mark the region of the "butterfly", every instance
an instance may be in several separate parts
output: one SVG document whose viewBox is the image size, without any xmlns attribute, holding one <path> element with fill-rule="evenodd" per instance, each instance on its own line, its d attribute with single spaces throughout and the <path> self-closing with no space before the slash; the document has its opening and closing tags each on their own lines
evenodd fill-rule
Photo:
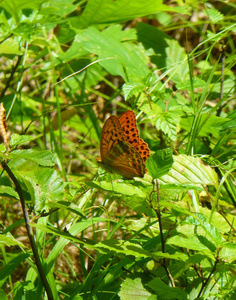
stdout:
<svg viewBox="0 0 236 300">
<path fill-rule="evenodd" d="M 109 169 L 125 178 L 130 179 L 134 177 L 143 177 L 146 171 L 145 163 L 147 158 L 150 156 L 150 151 L 147 144 L 141 139 L 140 139 L 135 116 L 134 112 L 130 110 L 124 113 L 119 119 L 113 115 L 108 118 L 105 123 L 102 130 L 100 146 L 101 162 Z"/>
</svg>

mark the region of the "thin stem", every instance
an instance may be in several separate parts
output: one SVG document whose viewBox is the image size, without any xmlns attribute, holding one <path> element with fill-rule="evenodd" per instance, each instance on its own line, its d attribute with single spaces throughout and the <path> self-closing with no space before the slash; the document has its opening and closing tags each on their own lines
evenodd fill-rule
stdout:
<svg viewBox="0 0 236 300">
<path fill-rule="evenodd" d="M 162 228 L 161 215 L 160 203 L 159 190 L 159 183 L 157 179 L 155 181 L 156 186 L 157 198 L 157 209 L 155 210 L 158 218 L 158 220 L 160 232 L 161 241 L 162 253 L 165 253 L 165 242 Z M 163 258 L 163 266 L 165 270 L 170 281 L 172 287 L 176 286 L 175 285 L 174 280 L 172 276 L 167 267 L 166 260 L 167 259 Z"/>
<path fill-rule="evenodd" d="M 23 195 L 22 189 L 17 179 L 12 172 L 8 166 L 5 161 L 2 161 L 2 166 L 9 176 L 14 183 L 16 188 L 16 190 L 19 196 L 22 208 L 27 230 L 28 235 L 33 253 L 35 259 L 35 263 L 37 267 L 39 274 L 47 294 L 48 300 L 54 300 L 53 295 L 50 287 L 45 274 L 37 249 L 36 244 L 31 226 L 29 224 L 30 222 L 28 214 L 27 209 Z"/>
<path fill-rule="evenodd" d="M 210 280 L 211 277 L 214 272 L 215 272 L 217 264 L 218 264 L 219 260 L 219 251 L 218 254 L 217 254 L 215 262 L 213 267 L 208 277 L 203 283 L 201 288 L 197 297 L 198 299 L 201 295 L 203 290 L 207 285 Z"/>
</svg>

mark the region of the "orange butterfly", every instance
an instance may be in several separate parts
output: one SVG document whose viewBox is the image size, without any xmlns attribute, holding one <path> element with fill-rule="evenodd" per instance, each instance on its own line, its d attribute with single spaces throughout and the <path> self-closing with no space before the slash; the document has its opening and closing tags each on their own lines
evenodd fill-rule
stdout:
<svg viewBox="0 0 236 300">
<path fill-rule="evenodd" d="M 123 177 L 128 179 L 132 179 L 134 177 L 143 177 L 146 171 L 145 163 L 147 158 L 150 156 L 150 151 L 147 144 L 143 140 L 139 138 L 139 134 L 136 122 L 135 114 L 131 109 L 122 115 L 119 119 L 115 116 L 110 116 L 106 121 L 103 127 L 102 131 L 100 147 L 101 159 L 102 163 L 110 169 L 117 173 Z"/>
</svg>

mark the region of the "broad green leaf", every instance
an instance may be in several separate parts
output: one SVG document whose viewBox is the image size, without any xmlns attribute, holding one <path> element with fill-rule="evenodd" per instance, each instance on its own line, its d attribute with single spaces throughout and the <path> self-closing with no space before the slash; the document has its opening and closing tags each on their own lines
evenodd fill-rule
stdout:
<svg viewBox="0 0 236 300">
<path fill-rule="evenodd" d="M 23 9 L 38 9 L 43 2 L 45 2 L 45 0 L 37 0 L 29 2 L 28 0 L 14 0 L 8 1 L 9 0 L 4 0 L 0 2 L 0 7 L 4 8 L 10 14 L 14 16 L 21 13 L 19 12 Z"/>
<path fill-rule="evenodd" d="M 7 54 L 14 55 L 22 55 L 23 53 L 22 49 L 20 48 L 18 43 L 16 43 L 16 41 L 10 38 L 5 41 L 3 41 L 0 45 L 0 54 L 4 54 L 9 55 Z"/>
<path fill-rule="evenodd" d="M 77 21 L 77 26 L 81 28 L 82 27 L 86 27 L 97 24 L 105 24 L 119 22 L 123 22 L 144 16 L 156 13 L 160 11 L 172 11 L 176 10 L 170 6 L 164 5 L 162 0 L 150 0 L 147 2 L 140 0 L 133 1 L 125 0 L 114 1 L 106 0 L 89 0 L 87 4 L 85 9 L 80 17 Z M 182 12 L 186 12 L 186 9 L 182 8 Z"/>
<path fill-rule="evenodd" d="M 23 243 L 22 245 L 22 243 L 18 241 L 10 235 L 6 236 L 8 235 L 1 234 L 0 237 L 0 245 L 4 245 L 9 247 L 10 246 L 15 246 L 13 245 L 17 246 L 16 245 L 23 248 L 25 247 Z"/>
<path fill-rule="evenodd" d="M 233 263 L 235 262 L 236 252 L 236 245 L 233 243 L 227 242 L 225 242 L 221 244 L 222 248 L 220 251 L 220 255 L 221 259 L 227 261 L 229 263 Z"/>
<path fill-rule="evenodd" d="M 22 170 L 24 171 L 14 171 L 14 173 L 26 186 L 31 195 L 31 200 L 36 204 L 35 209 L 40 210 L 44 209 L 48 201 L 57 201 L 62 199 L 64 194 L 64 183 L 55 170 L 48 168 L 36 167 L 32 167 L 31 171 Z"/>
<path fill-rule="evenodd" d="M 3 300 L 8 300 L 8 297 L 7 296 L 1 288 L 0 291 L 0 299 Z"/>
<path fill-rule="evenodd" d="M 9 154 L 9 158 L 15 159 L 18 158 L 23 158 L 23 159 L 31 161 L 38 164 L 42 166 L 54 166 L 56 163 L 55 154 L 48 150 L 37 150 L 27 149 L 25 150 L 17 150 L 13 151 Z"/>
<path fill-rule="evenodd" d="M 166 62 L 167 70 L 169 78 L 177 84 L 180 83 L 184 83 L 188 78 L 189 80 L 189 70 L 187 58 L 184 48 L 182 48 L 176 40 L 168 40 L 167 43 L 168 43 L 168 47 L 166 49 L 166 53 L 167 57 Z"/>
<path fill-rule="evenodd" d="M 124 282 L 122 283 L 120 291 L 118 295 L 119 295 L 121 300 L 145 300 L 150 299 L 151 293 L 147 290 L 145 288 L 142 283 L 141 278 L 137 278 L 133 279 L 129 278 L 126 278 Z"/>
<path fill-rule="evenodd" d="M 187 79 L 184 81 L 180 82 L 177 84 L 177 88 L 180 90 L 191 90 L 192 85 L 194 89 L 200 88 L 204 88 L 206 86 L 206 82 L 201 78 L 197 78 L 196 76 L 196 78 Z"/>
<path fill-rule="evenodd" d="M 52 1 L 44 1 L 44 5 L 43 3 L 42 8 L 40 11 L 40 13 L 47 14 L 51 14 L 60 16 L 64 16 L 71 13 L 75 10 L 77 9 L 77 5 L 72 3 L 74 3 L 74 0 L 54 0 Z"/>
<path fill-rule="evenodd" d="M 0 154 L 3 153 L 7 152 L 6 151 L 6 147 L 2 142 L 0 145 Z"/>
<path fill-rule="evenodd" d="M 123 77 L 127 81 L 128 79 L 126 74 L 134 76 L 142 77 L 148 74 L 149 70 L 145 62 L 145 58 L 142 53 L 140 49 L 135 45 L 128 42 L 124 43 L 121 39 L 125 37 L 121 34 L 122 30 L 121 25 L 115 25 L 101 32 L 100 32 L 95 28 L 92 27 L 82 31 L 77 36 L 77 41 L 81 42 L 81 43 L 86 50 L 97 55 L 101 61 L 99 62 L 107 71 L 113 75 L 119 75 Z"/>
<path fill-rule="evenodd" d="M 173 160 L 172 153 L 172 149 L 166 149 L 162 150 L 159 150 L 154 153 L 151 157 L 149 157 L 146 163 L 146 164 L 148 171 L 152 177 L 153 178 L 159 178 L 168 173 L 174 161 Z"/>
<path fill-rule="evenodd" d="M 170 37 L 155 27 L 143 23 L 139 23 L 137 27 L 138 41 L 142 43 L 145 49 L 149 51 L 151 58 L 152 62 L 160 69 L 168 75 L 170 79 L 176 83 L 184 83 L 189 77 L 189 73 L 187 57 L 184 48 L 181 47 L 176 40 L 170 39 Z"/>
<path fill-rule="evenodd" d="M 207 255 L 211 258 L 215 255 L 217 251 L 217 247 L 221 245 L 222 244 L 218 242 L 218 237 L 216 238 L 207 232 L 206 233 L 205 227 L 204 229 L 202 225 L 194 225 L 189 224 L 188 220 L 192 217 L 188 217 L 184 223 L 188 223 L 177 227 L 177 232 L 180 234 L 175 236 L 169 237 L 171 238 L 167 240 L 167 244 L 177 245 L 178 243 L 179 247 L 187 248 L 198 251 L 202 252 Z M 197 220 L 197 218 L 196 217 L 195 221 L 200 223 L 201 224 L 201 220 Z"/>
<path fill-rule="evenodd" d="M 180 155 L 178 156 L 174 156 L 174 163 L 169 173 L 163 176 L 160 180 L 161 183 L 177 183 L 192 184 L 213 185 L 217 186 L 218 179 L 215 171 L 211 167 L 204 164 L 199 158 L 185 155 Z"/>
<path fill-rule="evenodd" d="M 5 186 L 1 185 L 0 188 L 0 195 L 9 197 L 13 197 L 17 199 L 19 199 L 18 193 L 15 190 L 15 189 L 9 186 Z"/>
<path fill-rule="evenodd" d="M 147 195 L 146 194 L 143 190 L 138 187 L 139 183 L 134 184 L 122 182 L 119 182 L 115 181 L 111 182 L 103 181 L 99 182 L 93 181 L 95 182 L 88 182 L 87 185 L 92 187 L 96 187 L 107 191 L 111 191 L 116 193 L 128 196 L 137 196 L 141 198 L 146 198 Z"/>
<path fill-rule="evenodd" d="M 187 294 L 184 290 L 166 285 L 161 279 L 156 277 L 147 284 L 147 285 L 150 289 L 154 291 L 158 298 L 156 299 L 161 300 L 171 300 L 175 299 L 182 300 L 186 300 L 188 295 Z"/>
</svg>

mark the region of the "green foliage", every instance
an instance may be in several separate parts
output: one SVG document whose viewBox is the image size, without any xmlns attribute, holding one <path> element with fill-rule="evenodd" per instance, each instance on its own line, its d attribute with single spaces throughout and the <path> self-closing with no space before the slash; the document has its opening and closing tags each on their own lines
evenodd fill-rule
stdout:
<svg viewBox="0 0 236 300">
<path fill-rule="evenodd" d="M 66 0 L 42 1 L 2 0 L 0 4 L 0 43 L 1 61 L 0 100 L 6 109 L 7 137 L 10 142 L 0 145 L 1 172 L 0 183 L 1 208 L 0 212 L 1 232 L 0 298 L 35 299 L 234 299 L 236 294 L 235 267 L 235 208 L 236 202 L 235 175 L 235 132 L 236 124 L 235 101 L 235 5 L 230 2 L 177 1 L 171 6 L 160 0 L 142 1 L 108 0 L 70 1 Z M 103 122 L 111 113 L 119 116 L 129 108 L 135 111 L 141 138 L 147 142 L 151 150 L 151 156 L 146 162 L 147 172 L 144 177 L 127 180 L 98 167 L 100 137 Z M 4 113 L 0 112 L 0 141 L 4 140 Z"/>
</svg>

